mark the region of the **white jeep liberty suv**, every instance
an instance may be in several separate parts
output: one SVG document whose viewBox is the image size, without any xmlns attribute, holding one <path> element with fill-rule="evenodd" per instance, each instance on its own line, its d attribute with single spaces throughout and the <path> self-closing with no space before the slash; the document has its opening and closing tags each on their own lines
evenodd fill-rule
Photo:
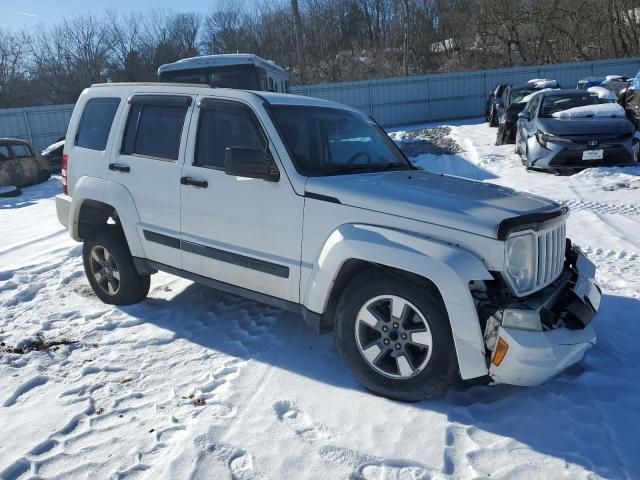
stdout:
<svg viewBox="0 0 640 480">
<path fill-rule="evenodd" d="M 494 185 L 416 170 L 377 124 L 355 109 L 327 101 L 291 95 L 212 88 L 203 85 L 154 84 L 98 84 L 82 92 L 73 113 L 66 138 L 63 175 L 64 193 L 56 197 L 57 215 L 75 240 L 82 241 L 85 272 L 97 296 L 106 303 L 124 305 L 142 301 L 149 291 L 150 275 L 160 269 L 228 292 L 300 313 L 306 322 L 320 332 L 333 330 L 338 350 L 361 383 L 373 392 L 406 401 L 438 396 L 456 381 L 483 377 L 483 381 L 536 386 L 580 359 L 596 339 L 591 321 L 600 304 L 600 288 L 594 283 L 595 266 L 565 237 L 567 210 L 549 200 Z"/>
</svg>

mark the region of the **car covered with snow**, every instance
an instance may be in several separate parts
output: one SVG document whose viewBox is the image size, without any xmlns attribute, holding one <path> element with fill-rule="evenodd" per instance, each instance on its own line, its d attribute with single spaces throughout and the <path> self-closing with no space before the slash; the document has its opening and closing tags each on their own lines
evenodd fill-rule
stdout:
<svg viewBox="0 0 640 480">
<path fill-rule="evenodd" d="M 477 379 L 517 385 L 537 385 L 581 359 L 597 338 L 591 321 L 599 308 L 600 290 L 594 281 L 595 267 L 566 237 L 567 208 L 541 197 L 482 182 L 431 173 L 415 168 L 375 122 L 354 108 L 319 99 L 283 94 L 161 84 L 110 84 L 93 86 L 82 93 L 73 112 L 66 138 L 62 174 L 64 192 L 56 196 L 57 217 L 75 240 L 83 242 L 84 269 L 94 293 L 107 304 L 124 305 L 142 301 L 149 292 L 151 275 L 160 270 L 296 313 L 319 332 L 333 331 L 337 348 L 360 382 L 377 394 L 408 401 L 438 396 L 460 380 Z"/>
<path fill-rule="evenodd" d="M 59 172 L 61 168 L 62 157 L 65 140 L 63 137 L 47 147 L 41 152 L 42 156 L 48 160 L 51 173 L 52 172 Z"/>
<path fill-rule="evenodd" d="M 636 165 L 638 160 L 638 139 L 634 137 L 635 127 L 626 116 L 623 108 L 609 98 L 601 96 L 598 91 L 570 90 L 553 90 L 539 92 L 528 102 L 525 109 L 518 115 L 516 141 L 516 150 L 522 155 L 526 168 L 559 170 L 568 169 L 580 169 L 597 166 Z"/>
<path fill-rule="evenodd" d="M 49 166 L 47 160 L 34 149 L 32 145 L 25 141 L 20 139 L 6 138 L 0 138 L 0 187 L 7 186 L 23 187 L 36 184 L 47 180 L 50 176 Z"/>
<path fill-rule="evenodd" d="M 600 85 L 612 91 L 617 95 L 619 95 L 623 89 L 628 88 L 633 81 L 633 77 L 631 77 L 620 75 L 607 75 L 604 80 Z"/>
<path fill-rule="evenodd" d="M 596 86 L 600 86 L 605 79 L 604 77 L 592 76 L 581 79 L 577 82 L 576 89 L 582 90 L 586 90 L 592 87 Z"/>
</svg>

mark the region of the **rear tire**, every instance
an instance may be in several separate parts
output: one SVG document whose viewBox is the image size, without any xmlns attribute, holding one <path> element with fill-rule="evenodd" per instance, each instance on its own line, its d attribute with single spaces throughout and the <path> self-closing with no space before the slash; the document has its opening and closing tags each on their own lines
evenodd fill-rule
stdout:
<svg viewBox="0 0 640 480">
<path fill-rule="evenodd" d="M 83 242 L 83 257 L 85 273 L 94 292 L 104 303 L 116 305 L 127 305 L 139 302 L 147 296 L 150 286 L 150 275 L 142 275 L 137 272 L 125 238 L 121 230 L 115 225 L 105 225 L 98 228 Z"/>
<path fill-rule="evenodd" d="M 489 125 L 490 127 L 494 127 L 498 126 L 498 118 L 496 113 L 493 109 L 490 115 Z"/>
<path fill-rule="evenodd" d="M 49 170 L 41 170 L 39 173 L 38 183 L 41 183 L 47 181 L 51 176 L 51 174 Z"/>
<path fill-rule="evenodd" d="M 338 351 L 363 386 L 374 393 L 390 398 L 406 401 L 416 401 L 433 398 L 441 395 L 458 380 L 458 364 L 449 321 L 444 305 L 436 295 L 423 286 L 419 286 L 394 277 L 380 270 L 371 270 L 361 273 L 347 286 L 339 300 L 336 311 L 335 340 Z"/>
</svg>

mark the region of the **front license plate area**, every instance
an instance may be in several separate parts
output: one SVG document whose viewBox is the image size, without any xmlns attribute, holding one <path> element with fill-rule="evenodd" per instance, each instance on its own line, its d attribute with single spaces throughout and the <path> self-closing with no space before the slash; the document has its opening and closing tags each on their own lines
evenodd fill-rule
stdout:
<svg viewBox="0 0 640 480">
<path fill-rule="evenodd" d="M 582 160 L 590 161 L 597 160 L 602 160 L 603 158 L 603 149 L 598 149 L 594 150 L 587 150 L 583 151 L 582 156 Z"/>
</svg>

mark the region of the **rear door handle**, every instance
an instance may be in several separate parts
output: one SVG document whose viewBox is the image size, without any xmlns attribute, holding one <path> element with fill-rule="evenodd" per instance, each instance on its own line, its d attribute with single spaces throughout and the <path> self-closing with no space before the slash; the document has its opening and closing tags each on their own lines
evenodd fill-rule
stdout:
<svg viewBox="0 0 640 480">
<path fill-rule="evenodd" d="M 130 173 L 130 168 L 129 166 L 112 163 L 110 164 L 109 165 L 109 169 L 113 171 L 118 171 L 126 173 Z"/>
<path fill-rule="evenodd" d="M 208 186 L 208 182 L 206 181 L 197 180 L 190 177 L 182 177 L 179 182 L 183 185 L 189 185 L 196 186 L 202 188 L 207 188 Z"/>
</svg>

